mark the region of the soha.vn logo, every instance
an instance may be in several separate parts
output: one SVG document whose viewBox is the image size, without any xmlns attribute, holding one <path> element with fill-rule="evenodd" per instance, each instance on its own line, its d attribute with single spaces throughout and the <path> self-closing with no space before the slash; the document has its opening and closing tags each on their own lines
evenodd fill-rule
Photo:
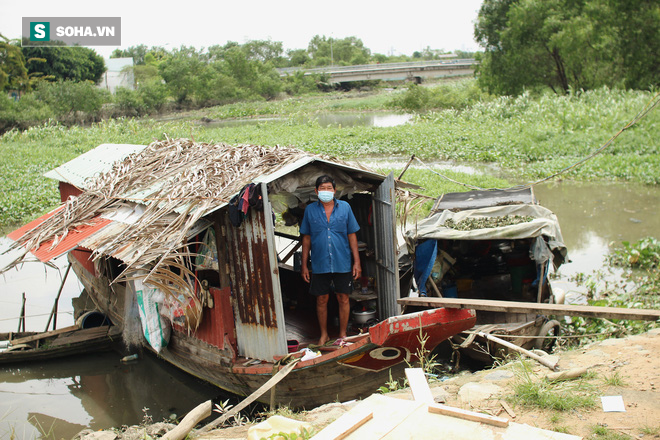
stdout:
<svg viewBox="0 0 660 440">
<path fill-rule="evenodd" d="M 50 36 L 50 22 L 30 22 L 30 41 L 51 41 Z"/>
</svg>

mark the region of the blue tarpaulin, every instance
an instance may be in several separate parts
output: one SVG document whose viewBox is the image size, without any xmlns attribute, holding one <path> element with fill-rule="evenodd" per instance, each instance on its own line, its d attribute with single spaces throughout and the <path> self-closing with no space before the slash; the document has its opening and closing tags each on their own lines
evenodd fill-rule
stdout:
<svg viewBox="0 0 660 440">
<path fill-rule="evenodd" d="M 420 296 L 427 296 L 426 286 L 426 282 L 431 273 L 437 254 L 437 240 L 433 239 L 429 239 L 418 244 L 415 249 L 415 254 L 414 277 L 417 284 Z"/>
</svg>

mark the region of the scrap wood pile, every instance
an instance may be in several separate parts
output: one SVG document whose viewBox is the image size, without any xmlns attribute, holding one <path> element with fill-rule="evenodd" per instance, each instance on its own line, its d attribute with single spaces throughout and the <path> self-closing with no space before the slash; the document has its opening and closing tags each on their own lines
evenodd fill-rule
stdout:
<svg viewBox="0 0 660 440">
<path fill-rule="evenodd" d="M 93 223 L 100 216 L 110 216 L 123 207 L 143 210 L 137 220 L 130 224 L 117 222 L 98 236 L 92 259 L 96 261 L 104 255 L 112 255 L 124 261 L 126 268 L 113 282 L 138 278 L 176 297 L 181 292 L 194 299 L 195 274 L 186 266 L 185 258 L 193 256 L 186 241 L 188 234 L 198 221 L 220 204 L 225 203 L 245 185 L 261 175 L 271 173 L 309 154 L 297 149 L 278 146 L 273 147 L 199 143 L 186 139 L 168 139 L 152 143 L 141 152 L 133 154 L 114 164 L 111 170 L 86 182 L 86 189 L 77 197 L 70 197 L 59 211 L 23 236 L 13 246 L 14 250 L 23 246 L 25 253 L 53 240 L 51 248 L 56 247 L 74 228 Z M 343 163 L 333 158 L 318 156 L 328 160 Z"/>
</svg>

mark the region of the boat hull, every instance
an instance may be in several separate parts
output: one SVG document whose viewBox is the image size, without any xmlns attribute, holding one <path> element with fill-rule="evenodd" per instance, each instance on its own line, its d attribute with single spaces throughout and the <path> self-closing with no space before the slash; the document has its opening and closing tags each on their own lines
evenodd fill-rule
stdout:
<svg viewBox="0 0 660 440">
<path fill-rule="evenodd" d="M 21 344 L 0 352 L 0 365 L 45 361 L 70 356 L 111 350 L 114 343 L 120 339 L 121 335 L 113 327 L 104 326 L 94 328 L 73 330 L 66 333 L 25 344 Z M 10 339 L 19 340 L 23 337 L 39 335 L 40 334 L 32 332 L 23 334 L 12 334 Z M 9 334 L 0 334 L 0 341 L 9 341 Z"/>
<path fill-rule="evenodd" d="M 275 388 L 273 400 L 269 391 L 257 400 L 266 403 L 271 402 L 296 408 L 312 408 L 332 401 L 344 401 L 370 395 L 392 378 L 397 379 L 404 377 L 404 369 L 414 362 L 426 338 L 424 346 L 429 351 L 442 341 L 473 326 L 476 321 L 475 311 L 468 309 L 433 309 L 390 318 L 370 328 L 368 333 L 351 338 L 351 343 L 342 347 L 329 347 L 317 358 L 298 362 L 296 366 Z M 160 358 L 189 373 L 234 394 L 249 395 L 261 386 L 283 367 L 288 357 L 278 362 L 259 361 L 238 357 L 230 340 L 220 345 L 207 342 L 174 326 L 167 346 L 157 354 Z M 73 269 L 100 310 L 108 316 L 119 327 L 123 326 L 124 287 L 115 285 L 110 289 L 108 279 L 92 275 L 74 258 L 69 256 Z M 294 353 L 289 357 L 298 357 L 303 353 Z"/>
</svg>

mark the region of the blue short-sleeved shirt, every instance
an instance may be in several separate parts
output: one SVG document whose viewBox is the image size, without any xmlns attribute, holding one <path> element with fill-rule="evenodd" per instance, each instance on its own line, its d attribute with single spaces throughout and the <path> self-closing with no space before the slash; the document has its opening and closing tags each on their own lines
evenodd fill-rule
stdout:
<svg viewBox="0 0 660 440">
<path fill-rule="evenodd" d="M 357 232 L 360 228 L 350 206 L 347 202 L 334 199 L 335 205 L 328 222 L 323 204 L 319 201 L 308 205 L 305 211 L 299 233 L 311 236 L 311 260 L 313 273 L 342 273 L 351 272 L 351 252 L 348 240 L 348 235 Z"/>
</svg>

